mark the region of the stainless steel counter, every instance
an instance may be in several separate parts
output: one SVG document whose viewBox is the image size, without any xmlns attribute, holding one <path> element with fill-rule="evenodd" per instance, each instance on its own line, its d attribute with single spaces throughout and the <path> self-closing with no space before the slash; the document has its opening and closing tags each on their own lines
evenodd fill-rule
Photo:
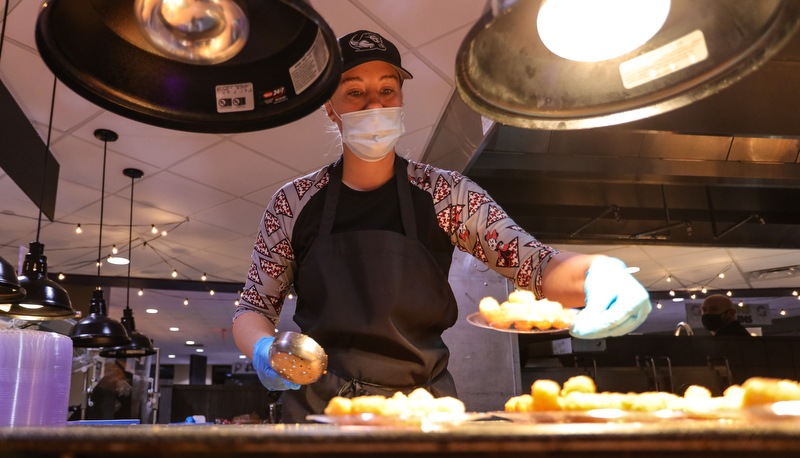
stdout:
<svg viewBox="0 0 800 458">
<path fill-rule="evenodd" d="M 522 424 L 502 422 L 478 422 L 426 432 L 411 428 L 320 425 L 185 425 L 75 426 L 44 428 L 0 428 L 0 456 L 70 457 L 131 456 L 168 457 L 239 456 L 257 454 L 273 457 L 298 456 L 422 456 L 616 456 L 674 457 L 679 456 L 798 456 L 800 452 L 800 421 L 788 420 L 754 424 L 724 421 L 690 421 L 631 424 Z"/>
</svg>

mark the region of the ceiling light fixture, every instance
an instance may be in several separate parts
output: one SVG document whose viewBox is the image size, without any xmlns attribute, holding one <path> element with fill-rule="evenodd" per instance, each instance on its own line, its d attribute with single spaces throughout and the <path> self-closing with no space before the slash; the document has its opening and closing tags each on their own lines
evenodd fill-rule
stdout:
<svg viewBox="0 0 800 458">
<path fill-rule="evenodd" d="M 177 271 L 178 270 L 173 270 L 172 274 L 170 275 L 174 278 L 176 278 L 178 274 Z"/>
<path fill-rule="evenodd" d="M 184 307 L 185 306 L 188 306 L 189 305 L 189 301 L 187 297 L 183 302 Z"/>
<path fill-rule="evenodd" d="M 151 225 L 151 231 L 153 234 L 157 234 L 158 233 L 158 229 L 154 226 L 156 225 Z"/>
<path fill-rule="evenodd" d="M 158 310 L 153 308 L 149 308 L 145 310 L 146 313 L 151 314 L 157 314 L 158 312 Z"/>
<path fill-rule="evenodd" d="M 176 332 L 180 330 L 178 327 L 171 327 L 170 326 L 169 331 L 174 332 Z"/>
<path fill-rule="evenodd" d="M 39 53 L 52 72 L 67 86 L 86 99 L 118 115 L 163 128 L 200 133 L 236 133 L 258 131 L 296 121 L 317 110 L 336 91 L 342 71 L 341 54 L 333 31 L 307 0 L 140 0 L 134 1 L 106 0 L 48 0 L 41 9 L 36 23 L 35 38 Z M 86 43 L 103 43 L 101 47 L 86 46 Z"/>
<path fill-rule="evenodd" d="M 732 0 L 709 2 L 690 0 L 602 0 L 494 0 L 484 15 L 466 35 L 457 53 L 455 78 L 458 92 L 466 104 L 481 115 L 506 125 L 543 130 L 584 129 L 625 123 L 671 111 L 716 93 L 740 80 L 774 56 L 792 37 L 800 24 L 800 3 L 790 0 Z M 644 13 L 643 8 L 656 7 L 649 20 L 631 19 L 624 13 Z M 596 43 L 600 54 L 588 57 L 584 52 L 593 48 Z M 598 19 L 603 12 L 611 12 L 611 23 Z M 565 20 L 558 19 L 558 7 L 566 9 Z M 637 33 L 627 27 L 643 25 Z M 626 38 L 636 38 L 632 43 L 622 43 Z"/>
<path fill-rule="evenodd" d="M 69 296 L 65 289 L 47 276 L 47 259 L 44 254 L 44 245 L 39 242 L 44 201 L 47 166 L 52 129 L 57 81 L 54 77 L 43 169 L 42 185 L 40 197 L 36 241 L 29 244 L 29 251 L 25 256 L 21 273 L 17 279 L 20 290 L 25 290 L 25 296 L 21 298 L 16 294 L 17 299 L 13 300 L 9 299 L 10 303 L 0 304 L 0 316 L 32 321 L 59 320 L 81 316 L 72 308 Z"/>
<path fill-rule="evenodd" d="M 732 293 L 731 291 L 727 291 L 726 295 L 730 297 L 731 295 L 732 297 Z"/>
<path fill-rule="evenodd" d="M 140 296 L 143 296 L 144 292 L 143 289 L 141 289 L 138 291 L 138 295 Z"/>
<path fill-rule="evenodd" d="M 668 275 L 666 279 L 666 282 L 670 282 L 672 281 L 672 277 Z"/>
<path fill-rule="evenodd" d="M 90 315 L 76 323 L 70 330 L 68 335 L 72 340 L 73 346 L 93 348 L 102 347 L 111 347 L 128 343 L 131 339 L 125 327 L 108 316 L 108 311 L 101 287 L 97 286 L 93 293 L 90 305 Z M 95 137 L 104 142 L 101 187 L 99 234 L 97 272 L 98 285 L 101 275 L 102 240 L 104 215 L 105 180 L 107 159 L 107 143 L 116 141 L 118 137 L 115 132 L 104 129 L 97 129 L 94 133 Z"/>
<path fill-rule="evenodd" d="M 780 315 L 785 316 L 786 314 L 786 313 L 785 309 L 781 309 L 780 314 Z"/>
<path fill-rule="evenodd" d="M 204 274 L 201 277 L 201 281 L 205 281 L 207 280 L 207 276 L 206 273 L 202 273 Z"/>
<path fill-rule="evenodd" d="M 658 309 L 661 309 L 662 307 L 662 305 L 659 301 L 656 305 L 657 310 Z"/>
<path fill-rule="evenodd" d="M 81 224 L 79 223 L 76 228 L 75 231 L 77 234 L 81 234 L 82 232 Z"/>
<path fill-rule="evenodd" d="M 704 286 L 701 290 L 702 293 L 705 294 L 707 293 L 707 288 L 705 287 Z"/>
<path fill-rule="evenodd" d="M 176 357 L 177 356 L 173 354 L 169 354 L 168 357 L 170 359 L 175 359 Z"/>
<path fill-rule="evenodd" d="M 21 287 L 17 278 L 16 272 L 12 265 L 2 257 L 0 257 L 0 302 L 15 301 L 25 298 L 25 290 Z"/>
<path fill-rule="evenodd" d="M 674 290 L 670 290 L 669 293 L 670 296 L 675 296 L 675 292 Z"/>
<path fill-rule="evenodd" d="M 127 332 L 130 337 L 130 342 L 119 346 L 102 351 L 100 355 L 104 357 L 121 358 L 149 356 L 157 353 L 153 347 L 151 339 L 136 330 L 135 322 L 132 309 L 130 307 L 131 256 L 132 252 L 132 241 L 134 184 L 136 179 L 140 178 L 144 175 L 141 170 L 133 168 L 127 168 L 123 170 L 123 174 L 131 179 L 130 213 L 129 222 L 128 265 L 127 270 L 126 305 L 121 321 Z M 148 309 L 146 313 L 157 313 L 156 309 Z"/>
</svg>

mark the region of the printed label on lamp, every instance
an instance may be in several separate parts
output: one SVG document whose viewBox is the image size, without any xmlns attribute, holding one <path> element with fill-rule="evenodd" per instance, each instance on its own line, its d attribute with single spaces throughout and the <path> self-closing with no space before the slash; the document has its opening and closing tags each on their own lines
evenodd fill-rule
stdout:
<svg viewBox="0 0 800 458">
<path fill-rule="evenodd" d="M 315 40 L 311 47 L 297 63 L 290 67 L 289 72 L 294 88 L 295 94 L 299 95 L 313 83 L 325 70 L 329 57 L 329 53 L 322 32 L 319 28 Z"/>
<path fill-rule="evenodd" d="M 215 87 L 216 92 L 217 112 L 221 113 L 247 111 L 253 110 L 255 106 L 254 99 L 253 83 L 240 83 L 242 84 L 220 85 Z"/>
<path fill-rule="evenodd" d="M 702 30 L 696 30 L 686 35 L 657 49 L 620 64 L 619 68 L 623 84 L 626 89 L 631 89 L 654 80 L 658 79 L 700 62 L 708 58 L 708 51 Z"/>
</svg>

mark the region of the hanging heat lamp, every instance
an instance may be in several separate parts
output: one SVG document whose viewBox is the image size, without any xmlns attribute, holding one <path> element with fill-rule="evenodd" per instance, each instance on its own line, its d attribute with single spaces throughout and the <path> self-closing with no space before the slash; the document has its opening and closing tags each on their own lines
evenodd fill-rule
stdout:
<svg viewBox="0 0 800 458">
<path fill-rule="evenodd" d="M 0 257 L 0 302 L 11 302 L 20 300 L 25 297 L 25 290 L 20 285 L 15 271 L 12 265 L 2 257 Z"/>
<path fill-rule="evenodd" d="M 170 129 L 207 133 L 235 133 L 262 130 L 295 121 L 318 109 L 335 91 L 341 75 L 341 54 L 334 33 L 322 18 L 305 0 L 50 0 L 41 8 L 35 30 L 37 47 L 44 61 L 62 82 L 84 98 L 116 114 L 145 123 Z"/>
<path fill-rule="evenodd" d="M 17 295 L 17 299 L 7 299 L 11 303 L 0 303 L 0 316 L 33 321 L 40 321 L 61 320 L 75 317 L 80 315 L 72 307 L 68 293 L 56 282 L 47 277 L 47 263 L 43 244 L 39 242 L 41 228 L 45 177 L 43 177 L 42 188 L 37 229 L 36 241 L 29 244 L 29 251 L 26 255 L 23 264 L 21 274 L 18 278 L 19 287 L 26 292 L 23 299 Z M 57 79 L 54 77 L 44 163 L 43 174 L 47 174 L 47 161 L 52 130 L 53 117 Z"/>
<path fill-rule="evenodd" d="M 129 305 L 130 301 L 130 295 L 131 265 L 128 261 L 126 297 L 126 307 L 121 321 L 131 339 L 130 343 L 120 346 L 106 349 L 100 352 L 100 356 L 105 357 L 122 358 L 146 356 L 153 355 L 157 353 L 153 347 L 150 339 L 136 330 L 133 316 L 133 312 Z M 143 177 L 143 173 L 141 170 L 130 168 L 123 169 L 123 174 L 131 179 L 131 199 L 129 229 L 128 260 L 131 261 L 132 234 L 133 218 L 133 199 L 134 183 L 135 179 Z"/>
<path fill-rule="evenodd" d="M 620 124 L 670 111 L 709 96 L 736 82 L 768 60 L 794 35 L 800 25 L 800 2 L 789 0 L 734 0 L 712 1 L 678 0 L 497 0 L 492 2 L 493 8 L 478 21 L 463 41 L 456 58 L 456 80 L 459 93 L 466 104 L 481 115 L 507 125 L 535 129 L 581 129 Z"/>
<path fill-rule="evenodd" d="M 68 335 L 72 339 L 74 347 L 87 347 L 92 348 L 116 346 L 131 342 L 124 325 L 108 317 L 108 309 L 101 290 L 98 286 L 93 292 L 93 296 L 90 303 L 90 313 L 87 317 L 82 319 L 71 328 Z M 101 196 L 101 204 L 99 238 L 97 264 L 98 278 L 99 280 L 102 261 L 102 237 L 105 189 L 105 177 L 107 150 L 107 143 L 115 141 L 119 138 L 115 132 L 104 129 L 99 129 L 94 132 L 95 137 L 104 142 Z"/>
</svg>

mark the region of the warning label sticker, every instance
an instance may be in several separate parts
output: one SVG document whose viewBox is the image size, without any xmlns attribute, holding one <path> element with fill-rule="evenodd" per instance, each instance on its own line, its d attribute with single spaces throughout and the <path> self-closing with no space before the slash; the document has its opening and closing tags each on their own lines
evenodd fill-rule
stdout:
<svg viewBox="0 0 800 458">
<path fill-rule="evenodd" d="M 230 112 L 251 111 L 255 108 L 253 83 L 240 83 L 242 84 L 220 85 L 215 87 L 216 92 L 217 112 L 222 113 Z"/>
<path fill-rule="evenodd" d="M 289 68 L 290 76 L 295 90 L 295 94 L 299 94 L 309 87 L 324 71 L 329 58 L 329 54 L 321 29 L 318 29 L 315 40 L 311 47 L 299 61 Z"/>
<path fill-rule="evenodd" d="M 708 51 L 702 30 L 696 30 L 670 43 L 652 51 L 620 64 L 619 68 L 624 87 L 630 89 L 671 74 L 705 60 L 708 56 Z"/>
</svg>

